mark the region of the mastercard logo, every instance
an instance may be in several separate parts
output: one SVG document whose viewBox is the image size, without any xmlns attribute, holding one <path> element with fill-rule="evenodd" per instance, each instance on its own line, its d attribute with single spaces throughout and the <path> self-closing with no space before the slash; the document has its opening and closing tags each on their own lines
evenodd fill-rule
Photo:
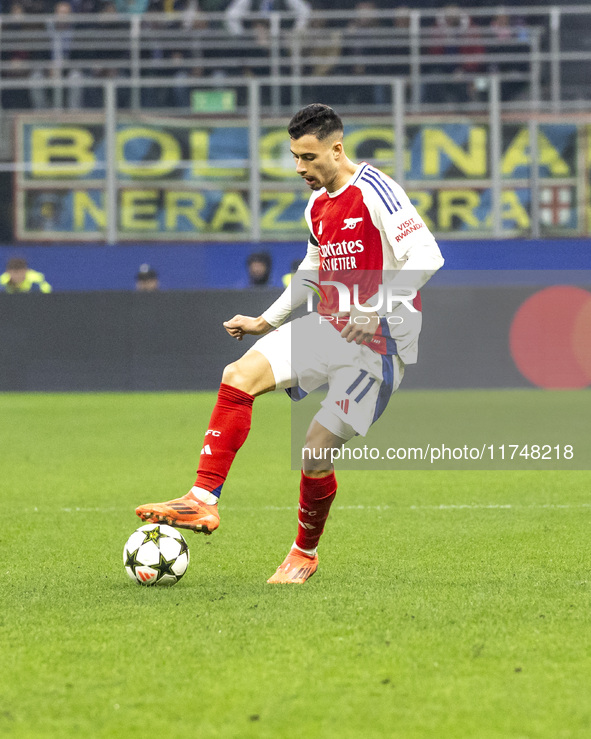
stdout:
<svg viewBox="0 0 591 739">
<path fill-rule="evenodd" d="M 510 330 L 510 351 L 517 368 L 528 380 L 538 387 L 552 389 L 577 389 L 584 388 L 591 384 L 591 293 L 584 289 L 572 286 L 552 286 L 535 293 L 520 306 L 513 319 Z"/>
</svg>

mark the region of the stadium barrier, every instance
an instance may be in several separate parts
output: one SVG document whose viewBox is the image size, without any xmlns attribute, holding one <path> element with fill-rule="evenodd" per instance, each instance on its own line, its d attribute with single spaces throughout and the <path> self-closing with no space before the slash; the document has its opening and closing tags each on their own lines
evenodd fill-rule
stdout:
<svg viewBox="0 0 591 739">
<path fill-rule="evenodd" d="M 262 113 L 261 97 L 268 83 L 257 78 L 242 84 L 248 95 L 248 115 L 204 114 L 190 118 L 174 115 L 128 115 L 118 105 L 118 94 L 128 83 L 104 81 L 105 113 L 35 113 L 19 115 L 15 121 L 15 162 L 0 165 L 2 187 L 13 204 L 0 214 L 0 232 L 29 243 L 70 242 L 122 242 L 285 241 L 307 236 L 303 212 L 309 195 L 295 174 L 285 129 L 288 117 L 267 116 Z M 385 85 L 389 98 L 389 115 L 346 117 L 344 145 L 354 161 L 369 161 L 391 175 L 405 188 L 422 217 L 438 237 L 458 238 L 573 237 L 589 233 L 589 163 L 586 158 L 591 132 L 589 113 L 547 115 L 538 99 L 527 100 L 519 114 L 507 112 L 501 102 L 501 78 L 496 73 L 487 77 L 487 99 L 480 113 L 433 118 L 412 114 L 405 98 L 406 80 L 390 77 Z M 300 80 L 304 86 L 325 83 L 340 89 L 384 83 L 384 77 L 331 77 Z M 167 88 L 167 80 L 154 80 L 153 88 Z M 217 82 L 208 79 L 202 83 L 213 90 Z M 6 183 L 14 171 L 13 188 Z"/>
<path fill-rule="evenodd" d="M 0 270 L 12 256 L 25 257 L 31 267 L 43 273 L 55 291 L 130 290 L 135 288 L 135 276 L 141 263 L 148 263 L 158 272 L 161 290 L 178 290 L 235 289 L 247 287 L 246 259 L 252 252 L 267 251 L 273 263 L 270 285 L 281 288 L 283 276 L 291 271 L 292 262 L 303 259 L 306 242 L 306 233 L 298 240 L 283 242 L 188 243 L 152 244 L 148 243 L 122 244 L 113 249 L 102 245 L 57 244 L 50 247 L 15 244 L 0 246 Z M 449 270 L 543 270 L 554 269 L 591 270 L 591 243 L 589 239 L 507 239 L 501 241 L 475 238 L 463 241 L 438 239 L 446 263 L 444 270 L 436 276 L 436 280 L 444 279 Z M 474 272 L 470 279 L 476 282 Z"/>
<path fill-rule="evenodd" d="M 238 358 L 254 341 L 252 336 L 239 343 L 228 337 L 221 322 L 237 313 L 259 315 L 280 292 L 276 290 L 212 291 L 175 291 L 157 293 L 107 292 L 9 296 L 0 294 L 0 391 L 192 391 L 217 389 L 224 365 Z M 526 284 L 427 287 L 423 292 L 424 321 L 418 364 L 407 368 L 404 389 L 443 388 L 584 387 L 591 382 L 591 356 L 588 350 L 591 292 L 585 287 L 547 288 L 532 283 Z M 537 320 L 549 326 L 547 315 L 557 317 L 558 324 L 551 328 L 554 350 L 538 351 Z M 526 300 L 541 294 L 530 306 L 516 324 L 516 315 Z M 578 273 L 577 280 L 591 285 L 590 273 Z M 550 364 L 540 375 L 541 357 L 549 358 Z"/>
</svg>

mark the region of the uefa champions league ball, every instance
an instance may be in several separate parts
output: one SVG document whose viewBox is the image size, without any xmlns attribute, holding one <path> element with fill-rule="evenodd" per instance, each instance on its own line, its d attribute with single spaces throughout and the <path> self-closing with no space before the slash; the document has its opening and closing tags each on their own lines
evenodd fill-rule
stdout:
<svg viewBox="0 0 591 739">
<path fill-rule="evenodd" d="M 131 534 L 123 549 L 123 560 L 126 571 L 130 578 L 140 584 L 145 586 L 158 585 L 172 585 L 178 582 L 187 570 L 189 562 L 189 551 L 188 546 L 181 533 L 174 528 L 165 524 L 148 524 L 141 527 Z"/>
</svg>

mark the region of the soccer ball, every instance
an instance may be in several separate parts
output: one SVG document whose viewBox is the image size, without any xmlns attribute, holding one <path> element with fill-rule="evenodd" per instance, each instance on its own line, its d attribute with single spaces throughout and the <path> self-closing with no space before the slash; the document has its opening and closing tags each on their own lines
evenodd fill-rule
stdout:
<svg viewBox="0 0 591 739">
<path fill-rule="evenodd" d="M 172 527 L 164 524 L 148 524 L 139 528 L 130 536 L 123 549 L 123 560 L 126 571 L 131 579 L 142 585 L 172 585 L 179 581 L 186 571 L 189 563 L 189 551 L 188 546 L 181 533 Z"/>
</svg>

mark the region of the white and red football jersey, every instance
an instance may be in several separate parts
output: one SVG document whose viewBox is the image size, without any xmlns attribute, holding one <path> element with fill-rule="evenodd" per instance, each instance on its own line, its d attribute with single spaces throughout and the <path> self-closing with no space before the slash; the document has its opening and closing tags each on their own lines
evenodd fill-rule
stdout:
<svg viewBox="0 0 591 739">
<path fill-rule="evenodd" d="M 361 163 L 352 178 L 340 190 L 330 193 L 323 189 L 312 193 L 304 215 L 311 233 L 306 257 L 297 272 L 308 277 L 311 270 L 317 271 L 317 287 L 321 297 L 317 309 L 320 315 L 330 319 L 333 326 L 340 331 L 345 327 L 349 317 L 337 315 L 341 306 L 339 288 L 325 283 L 334 282 L 348 286 L 350 293 L 350 305 L 354 304 L 354 291 L 357 304 L 377 304 L 376 296 L 381 293 L 382 303 L 376 311 L 381 318 L 378 330 L 368 347 L 381 354 L 398 354 L 405 364 L 416 362 L 418 336 L 421 326 L 421 302 L 418 290 L 443 263 L 437 243 L 403 189 L 387 175 L 367 163 Z M 290 289 L 262 316 L 273 325 L 278 325 L 285 316 L 289 292 L 289 311 L 306 300 L 295 275 Z M 386 297 L 389 288 L 393 294 L 413 294 L 412 301 L 398 303 L 390 311 Z"/>
</svg>

